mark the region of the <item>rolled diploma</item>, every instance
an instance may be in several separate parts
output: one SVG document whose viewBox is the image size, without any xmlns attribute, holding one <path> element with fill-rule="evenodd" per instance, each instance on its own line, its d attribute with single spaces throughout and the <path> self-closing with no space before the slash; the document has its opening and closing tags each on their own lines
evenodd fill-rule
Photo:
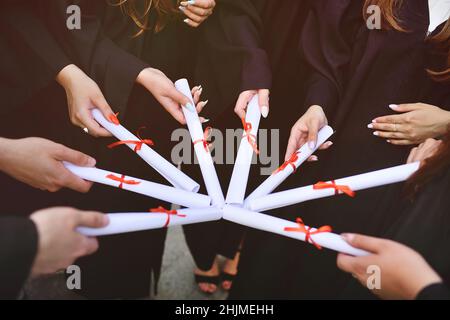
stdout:
<svg viewBox="0 0 450 320">
<path fill-rule="evenodd" d="M 380 170 L 336 180 L 335 181 L 336 185 L 344 185 L 350 187 L 351 190 L 356 191 L 405 181 L 421 167 L 419 162 L 409 164 L 402 165 Z M 327 189 L 315 190 L 311 185 L 275 193 L 250 200 L 248 204 L 248 209 L 256 211 L 265 211 L 311 200 L 316 199 L 333 196 L 335 195 L 335 189 Z"/>
<path fill-rule="evenodd" d="M 208 196 L 191 192 L 176 188 L 127 176 L 124 179 L 138 181 L 141 183 L 134 185 L 123 183 L 122 189 L 126 190 L 144 195 L 164 201 L 191 208 L 201 208 L 210 206 L 211 199 Z M 83 179 L 94 182 L 119 188 L 120 182 L 107 178 L 107 176 L 112 174 L 117 177 L 121 177 L 123 175 L 95 168 L 83 167 L 76 166 L 70 163 L 64 162 L 65 167 L 73 173 Z"/>
<path fill-rule="evenodd" d="M 198 192 L 200 185 L 181 171 L 159 154 L 147 145 L 143 143 L 141 150 L 136 152 L 144 161 L 152 167 L 175 187 L 194 192 Z M 91 111 L 94 119 L 103 127 L 121 141 L 138 141 L 141 140 L 121 125 L 117 125 L 106 120 L 103 115 L 97 108 Z M 134 144 L 126 144 L 130 149 L 134 150 L 135 146 Z"/>
<path fill-rule="evenodd" d="M 290 221 L 240 208 L 226 205 L 223 209 L 223 219 L 242 225 L 260 230 L 277 234 L 298 240 L 305 241 L 305 233 L 299 232 L 285 231 L 284 228 L 287 227 L 298 228 L 298 224 Z M 368 252 L 350 246 L 340 235 L 332 233 L 320 233 L 318 234 L 311 235 L 311 239 L 320 246 L 326 248 L 339 252 L 354 256 L 361 256 L 368 255 Z M 315 231 L 317 229 L 312 228 L 311 231 Z"/>
<path fill-rule="evenodd" d="M 101 236 L 140 231 L 161 228 L 165 227 L 167 220 L 167 214 L 163 213 L 142 212 L 140 213 L 120 213 L 108 214 L 109 219 L 109 223 L 106 227 L 100 228 L 79 227 L 77 231 L 86 236 Z M 219 220 L 222 216 L 222 212 L 218 209 L 213 207 L 198 209 L 183 209 L 177 210 L 177 215 L 170 215 L 170 222 L 168 227 L 178 225 L 194 224 L 195 223 Z M 180 215 L 185 215 L 185 217 L 179 216 Z"/>
<path fill-rule="evenodd" d="M 284 181 L 294 172 L 294 168 L 290 165 L 289 165 L 281 171 L 271 175 L 245 199 L 245 206 L 248 207 L 250 200 L 262 197 L 267 195 L 271 193 Z M 298 168 L 325 142 L 333 135 L 334 131 L 330 126 L 324 126 L 318 133 L 318 138 L 317 143 L 314 149 L 312 151 L 309 147 L 308 144 L 304 144 L 301 148 L 298 149 L 298 159 L 295 163 L 295 167 Z"/>
<path fill-rule="evenodd" d="M 243 204 L 246 190 L 251 163 L 254 151 L 246 137 L 246 133 L 244 130 L 231 177 L 226 198 L 226 203 L 231 204 Z M 250 102 L 248 106 L 245 121 L 252 124 L 251 134 L 257 137 L 260 120 L 261 116 L 258 99 L 258 95 L 255 95 Z"/>
<path fill-rule="evenodd" d="M 212 205 L 220 207 L 224 205 L 224 197 L 210 152 L 206 151 L 202 143 L 196 143 L 194 146 L 195 153 L 197 157 L 201 171 L 208 194 L 211 197 Z M 198 115 L 196 111 L 191 111 L 184 107 L 182 108 L 193 143 L 204 139 L 204 132 Z M 191 100 L 191 104 L 195 107 L 188 81 L 185 79 L 181 79 L 175 82 L 175 87 L 182 93 Z"/>
</svg>

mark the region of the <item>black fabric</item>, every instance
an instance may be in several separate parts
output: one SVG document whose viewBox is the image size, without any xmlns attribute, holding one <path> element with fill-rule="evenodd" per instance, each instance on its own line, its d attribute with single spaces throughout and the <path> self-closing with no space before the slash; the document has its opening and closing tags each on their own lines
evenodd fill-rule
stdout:
<svg viewBox="0 0 450 320">
<path fill-rule="evenodd" d="M 28 277 L 38 249 L 38 234 L 35 225 L 30 219 L 11 217 L 2 217 L 0 220 L 0 299 L 14 299 L 18 298 L 21 289 Z"/>
<path fill-rule="evenodd" d="M 450 300 L 450 290 L 444 284 L 440 283 L 438 284 L 433 284 L 425 288 L 420 292 L 416 298 L 416 300 Z"/>
</svg>

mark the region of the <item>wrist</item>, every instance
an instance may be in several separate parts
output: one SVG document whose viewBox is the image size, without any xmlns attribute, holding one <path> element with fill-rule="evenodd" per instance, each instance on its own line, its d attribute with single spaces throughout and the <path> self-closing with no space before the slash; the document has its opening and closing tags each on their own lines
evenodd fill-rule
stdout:
<svg viewBox="0 0 450 320">
<path fill-rule="evenodd" d="M 73 64 L 70 64 L 63 68 L 58 74 L 56 78 L 57 82 L 63 87 L 67 90 L 69 89 L 76 83 L 79 76 L 83 74 L 83 71 Z"/>
<path fill-rule="evenodd" d="M 0 139 L 0 169 L 1 171 L 6 172 L 8 167 L 9 160 L 11 155 L 11 152 L 15 149 L 13 148 L 14 140 L 11 139 L 1 138 Z"/>
</svg>

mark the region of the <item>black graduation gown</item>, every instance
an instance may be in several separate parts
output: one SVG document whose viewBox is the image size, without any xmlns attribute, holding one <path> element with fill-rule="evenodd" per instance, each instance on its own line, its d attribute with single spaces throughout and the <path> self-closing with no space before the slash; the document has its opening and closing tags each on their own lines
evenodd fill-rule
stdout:
<svg viewBox="0 0 450 320">
<path fill-rule="evenodd" d="M 206 54 L 207 68 L 198 68 L 197 79 L 208 79 L 204 85 L 205 91 L 214 110 L 211 125 L 225 134 L 226 129 L 237 129 L 242 125 L 233 110 L 237 97 L 242 91 L 267 88 L 271 90 L 270 104 L 271 108 L 269 119 L 260 121 L 260 129 L 280 129 L 293 124 L 296 109 L 290 106 L 301 99 L 302 94 L 298 84 L 303 70 L 296 49 L 302 24 L 306 15 L 307 2 L 291 0 L 276 1 L 264 0 L 225 0 L 218 2 L 214 14 L 205 23 L 200 46 Z M 216 255 L 220 254 L 229 258 L 233 258 L 245 234 L 247 228 L 224 221 L 184 227 L 187 242 L 198 267 L 204 270 L 210 269 Z M 247 195 L 267 177 L 260 174 L 260 161 L 252 166 L 247 187 Z M 233 165 L 224 164 L 216 166 L 224 193 L 227 191 Z M 283 128 L 280 133 L 280 150 L 284 150 L 288 136 Z"/>
<path fill-rule="evenodd" d="M 18 298 L 21 289 L 28 277 L 37 252 L 38 244 L 38 237 L 37 230 L 34 224 L 30 219 L 13 217 L 2 217 L 0 220 L 0 299 L 14 299 Z"/>
<path fill-rule="evenodd" d="M 301 170 L 284 184 L 283 188 L 305 185 L 384 168 L 404 163 L 410 148 L 393 146 L 373 136 L 367 126 L 375 117 L 391 113 L 388 105 L 392 103 L 432 102 L 444 108 L 449 107 L 444 98 L 449 93 L 446 85 L 432 83 L 425 71 L 426 66 L 427 46 L 425 40 L 428 24 L 428 8 L 426 2 L 406 2 L 400 10 L 399 15 L 409 32 L 369 30 L 362 17 L 362 1 L 314 1 L 301 38 L 300 51 L 304 60 L 313 68 L 305 84 L 306 90 L 305 107 L 315 104 L 321 104 L 336 132 L 332 139 L 336 143 L 329 151 L 321 153 L 319 163 Z M 247 238 L 248 259 L 252 264 L 242 270 L 231 294 L 231 298 L 333 298 L 348 280 L 348 276 L 338 270 L 335 265 L 336 253 L 326 250 L 319 251 L 303 243 L 273 235 Z M 394 218 L 385 210 L 391 200 L 398 197 L 399 189 L 397 185 L 361 191 L 352 199 L 343 196 L 317 200 L 278 210 L 270 213 L 293 220 L 298 216 L 303 218 L 306 224 L 313 226 L 331 225 L 335 232 L 356 232 L 378 236 Z M 269 261 L 278 261 L 275 266 Z"/>
</svg>

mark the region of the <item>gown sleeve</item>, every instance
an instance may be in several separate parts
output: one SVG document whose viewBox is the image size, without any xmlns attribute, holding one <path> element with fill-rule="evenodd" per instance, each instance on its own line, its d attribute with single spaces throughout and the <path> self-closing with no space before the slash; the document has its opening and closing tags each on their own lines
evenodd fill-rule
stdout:
<svg viewBox="0 0 450 320">
<path fill-rule="evenodd" d="M 137 77 L 141 71 L 150 66 L 116 44 L 102 32 L 102 20 L 107 2 L 80 0 L 75 1 L 63 0 L 40 0 L 38 14 L 46 23 L 48 28 L 64 51 L 73 61 L 76 65 L 97 82 L 107 100 L 113 109 L 120 112 L 124 112 Z M 69 16 L 67 12 L 67 7 L 74 4 L 79 6 L 81 13 L 81 28 L 71 30 L 67 28 L 66 21 Z"/>
<path fill-rule="evenodd" d="M 20 218 L 0 218 L 0 299 L 16 299 L 21 289 L 28 277 L 37 252 L 38 242 L 38 237 L 37 230 L 34 224 L 30 219 Z"/>
<path fill-rule="evenodd" d="M 218 2 L 214 12 L 206 21 L 202 27 L 201 52 L 203 64 L 203 69 L 210 73 L 207 78 L 215 82 L 218 93 L 222 98 L 232 103 L 243 90 L 270 89 L 272 82 L 272 74 L 267 53 L 263 47 L 263 23 L 257 8 L 251 0 L 223 0 Z"/>
<path fill-rule="evenodd" d="M 299 47 L 300 56 L 310 68 L 306 83 L 306 89 L 305 106 L 318 105 L 323 107 L 328 117 L 331 117 L 341 98 L 345 89 L 345 83 L 346 75 L 351 58 L 352 48 L 352 37 L 357 27 L 361 25 L 360 19 L 362 15 L 362 11 L 356 10 L 355 14 L 351 14 L 351 0 L 335 1 L 316 0 L 318 1 L 311 1 L 311 9 L 307 18 L 305 24 L 301 37 Z"/>
<path fill-rule="evenodd" d="M 416 300 L 450 300 L 450 290 L 442 283 L 436 283 L 438 284 L 433 284 L 428 286 L 421 291 L 416 298 Z"/>
</svg>

